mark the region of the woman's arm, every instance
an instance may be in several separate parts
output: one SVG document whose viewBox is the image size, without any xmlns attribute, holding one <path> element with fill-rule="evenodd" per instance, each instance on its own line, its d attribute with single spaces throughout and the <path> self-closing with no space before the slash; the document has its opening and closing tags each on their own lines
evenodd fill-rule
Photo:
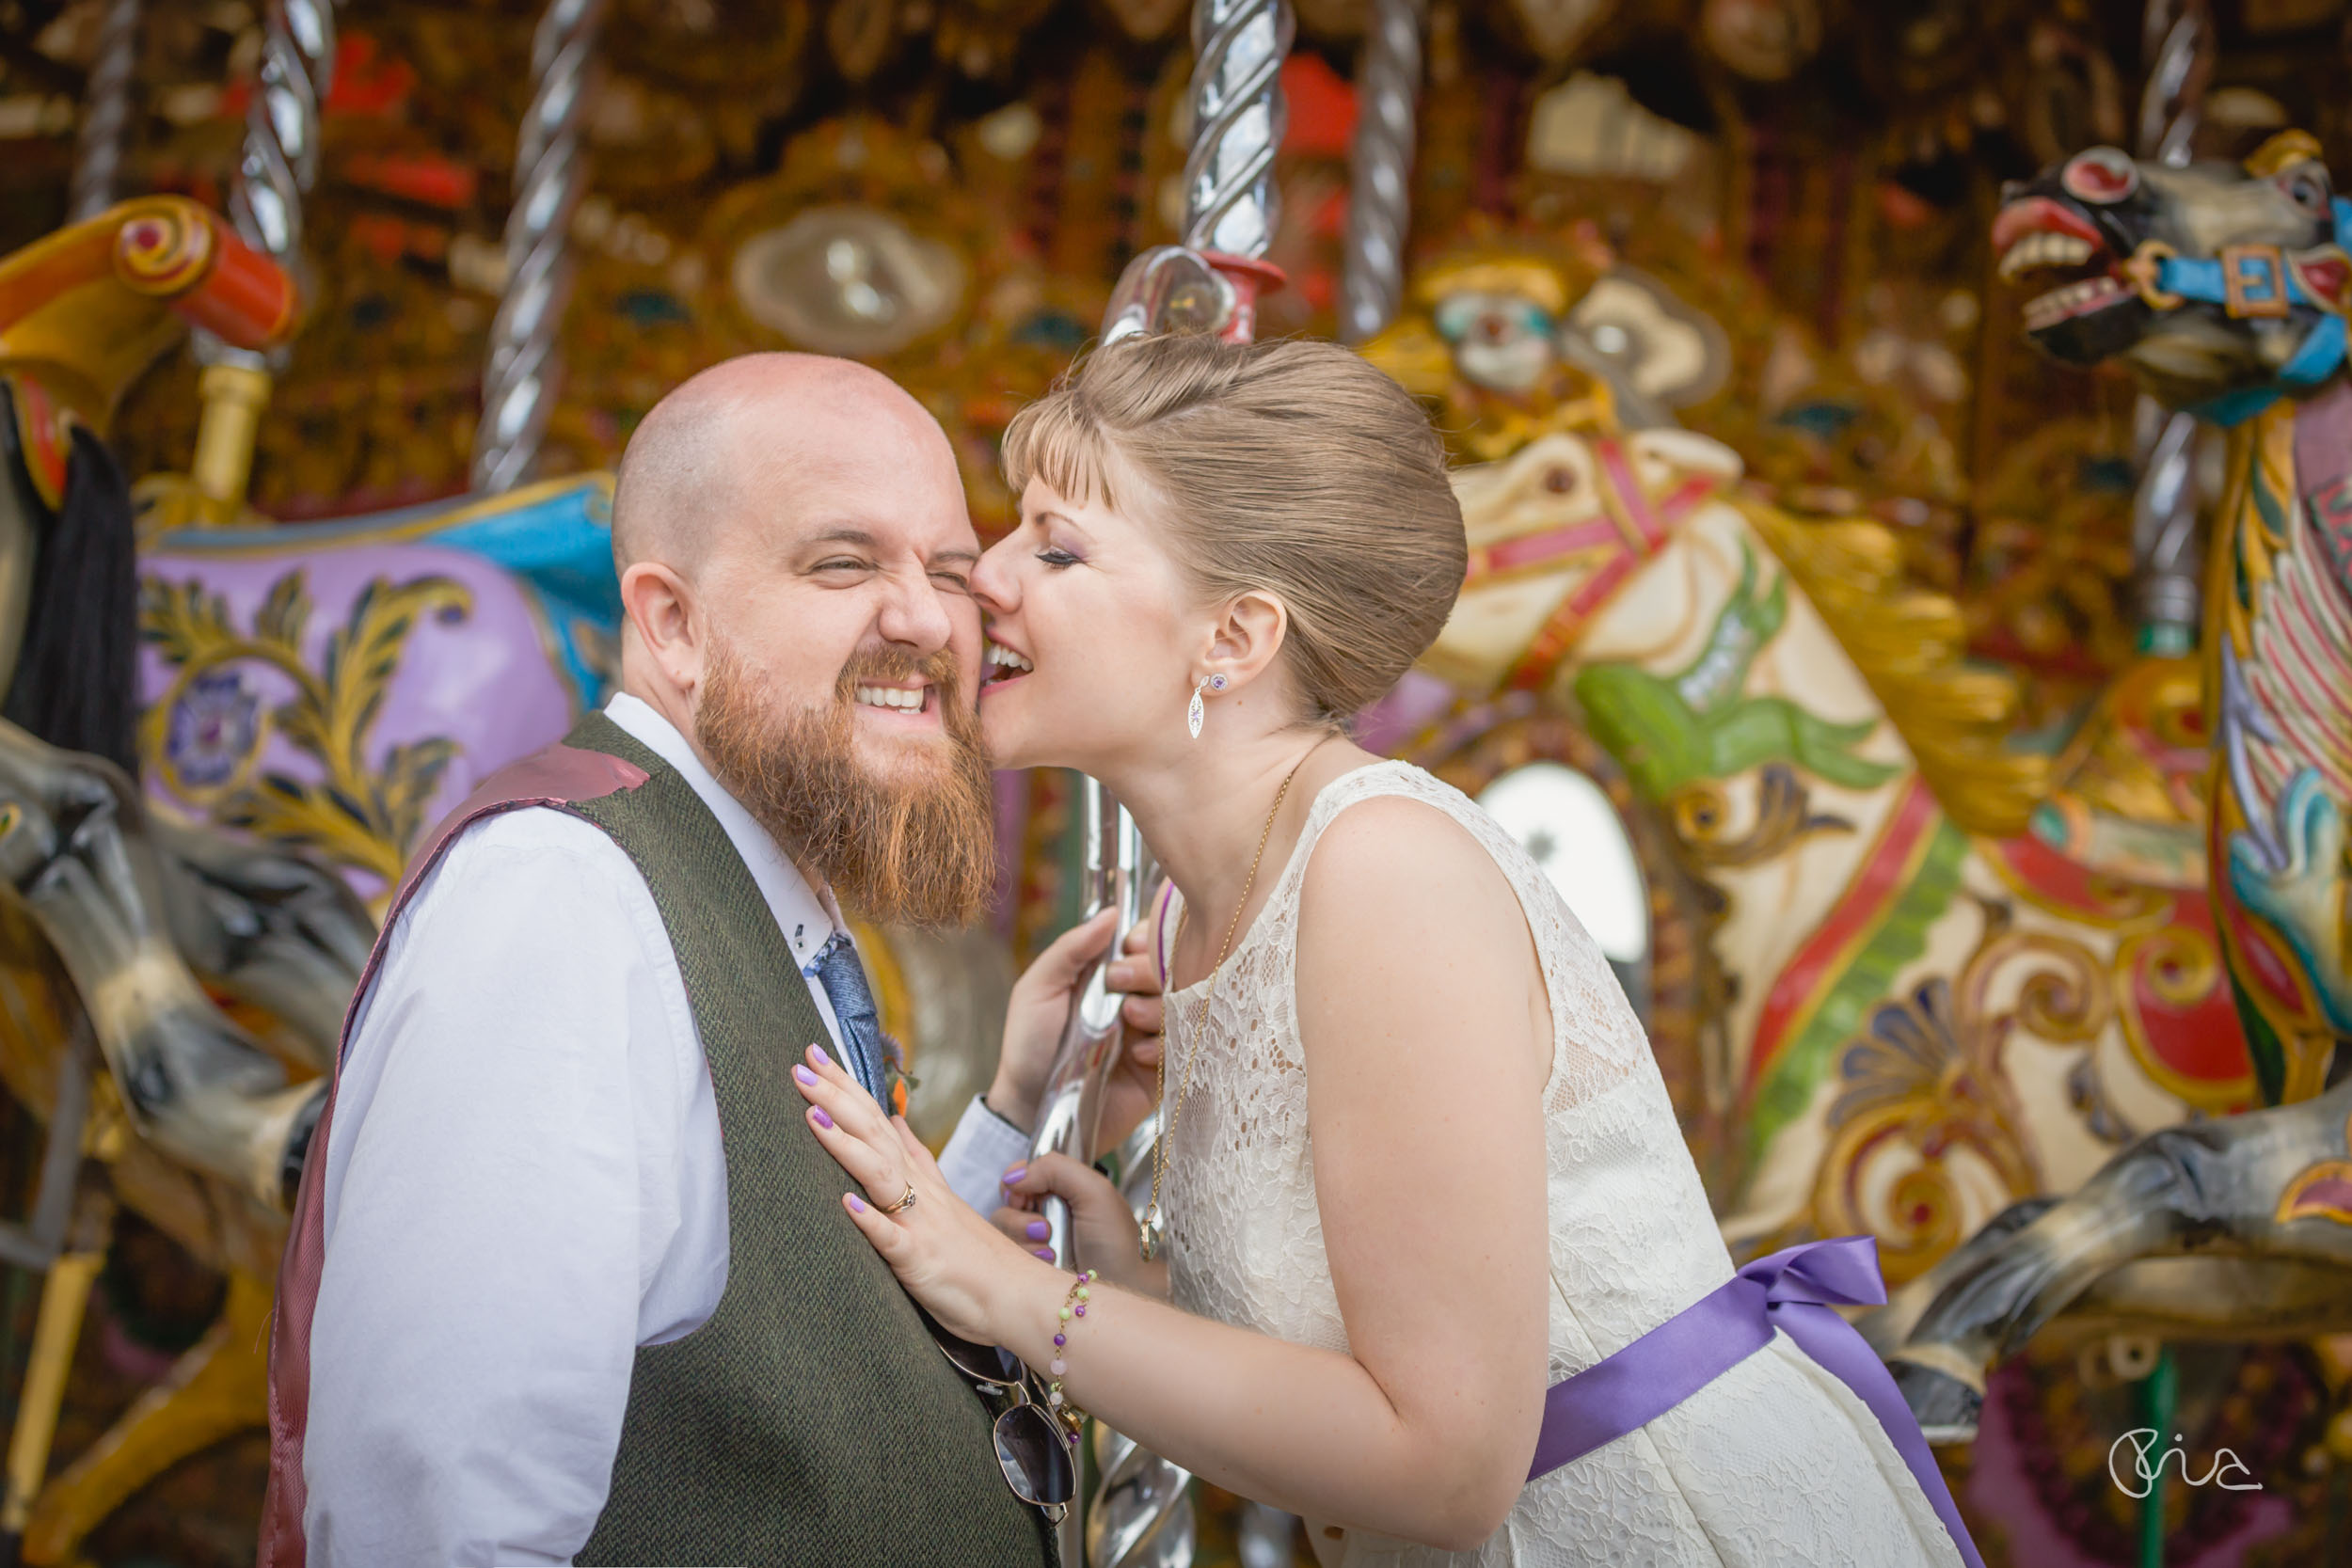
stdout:
<svg viewBox="0 0 2352 1568">
<path fill-rule="evenodd" d="M 1362 801 L 1337 816 L 1319 841 L 1303 883 L 1296 965 L 1297 1015 L 1306 1056 L 1312 1162 L 1328 1264 L 1354 1357 L 1388 1394 L 1402 1421 L 1435 1451 L 1420 1458 L 1431 1474 L 1454 1476 L 1464 1504 L 1496 1528 L 1527 1481 L 1547 1386 L 1550 1287 L 1544 1095 L 1552 1056 L 1550 1010 L 1532 934 L 1509 880 L 1465 828 L 1434 807 L 1393 796 Z"/>
<path fill-rule="evenodd" d="M 1308 874 L 1298 957 L 1299 1015 L 1307 1047 L 1311 1126 L 1325 1235 L 1352 1354 L 1298 1347 L 1100 1286 L 1084 1319 L 1068 1324 L 1066 1395 L 1075 1403 L 1212 1482 L 1307 1515 L 1460 1550 L 1498 1528 L 1526 1480 L 1544 1397 L 1549 1284 L 1541 1097 L 1550 1035 L 1531 939 L 1509 886 L 1477 843 L 1441 814 L 1407 801 L 1372 801 L 1345 813 L 1324 837 Z M 818 1133 L 877 1203 L 893 1202 L 911 1180 L 919 1201 L 895 1215 L 851 1195 L 851 1215 L 914 1294 L 959 1334 L 1005 1346 L 1043 1370 L 1071 1277 L 1026 1255 L 960 1204 L 932 1200 L 929 1158 L 903 1127 L 895 1132 L 836 1067 L 803 1079 L 803 1091 L 836 1122 Z"/>
</svg>

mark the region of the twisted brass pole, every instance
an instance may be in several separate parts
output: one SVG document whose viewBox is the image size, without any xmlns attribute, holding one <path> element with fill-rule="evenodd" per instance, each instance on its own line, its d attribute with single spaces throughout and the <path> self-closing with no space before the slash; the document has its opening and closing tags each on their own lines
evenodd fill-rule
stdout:
<svg viewBox="0 0 2352 1568">
<path fill-rule="evenodd" d="M 1280 202 L 1274 165 L 1287 121 L 1279 72 L 1295 39 L 1295 22 L 1287 0 L 1199 0 L 1192 18 L 1196 63 L 1190 85 L 1194 136 L 1184 175 L 1187 201 L 1183 241 L 1189 248 L 1253 259 L 1264 257 L 1278 228 Z"/>
<path fill-rule="evenodd" d="M 278 262 L 307 294 L 309 270 L 303 258 L 304 199 L 317 175 L 322 109 L 333 80 L 337 43 L 331 0 L 271 0 L 264 12 L 263 45 L 227 207 L 239 237 Z M 213 522 L 231 522 L 245 503 L 261 415 L 272 388 L 272 361 L 265 356 L 235 347 L 199 329 L 194 336 L 192 349 L 204 369 L 199 382 L 203 409 L 189 477 Z"/>
<path fill-rule="evenodd" d="M 68 221 L 77 223 L 98 216 L 116 201 L 118 178 L 127 138 L 131 88 L 137 55 L 139 0 L 111 0 L 104 16 L 99 49 L 87 83 L 84 119 L 80 128 L 70 190 Z"/>
<path fill-rule="evenodd" d="M 533 37 L 533 95 L 522 123 L 515 169 L 515 194 L 504 235 L 505 277 L 501 301 L 494 321 L 471 467 L 473 487 L 487 494 L 510 490 L 529 476 L 541 450 L 553 410 L 560 362 L 560 328 L 574 284 L 569 229 L 587 182 L 581 135 L 598 37 L 610 0 L 552 0 Z"/>
<path fill-rule="evenodd" d="M 1286 121 L 1279 71 L 1295 32 L 1288 0 L 1198 0 L 1192 20 L 1196 64 L 1190 84 L 1193 138 L 1184 175 L 1187 202 L 1183 246 L 1161 246 L 1134 258 L 1115 292 L 1104 325 L 1106 342 L 1140 332 L 1206 330 L 1246 339 L 1252 320 L 1254 277 L 1237 287 L 1229 276 L 1263 258 L 1277 230 L 1279 202 L 1273 171 Z M 1189 1568 L 1197 1541 L 1187 1472 L 1096 1422 L 1092 1466 L 1099 1479 L 1086 1509 L 1066 1517 L 1059 1538 L 1062 1561 L 1098 1568 Z M 1041 1106 L 1033 1149 L 1089 1160 L 1102 1085 L 1117 1056 L 1119 1000 L 1106 992 L 1099 965 L 1083 979 Z M 1152 879 L 1148 852 L 1131 818 L 1101 782 L 1085 783 L 1088 866 L 1087 917 L 1117 907 L 1122 927 L 1141 916 Z M 1118 1159 L 1122 1173 L 1150 1168 L 1157 1114 L 1129 1136 Z M 1078 1269 L 1066 1212 L 1051 1203 L 1046 1211 L 1060 1261 Z"/>
<path fill-rule="evenodd" d="M 303 236 L 303 198 L 316 181 L 322 107 L 332 84 L 337 40 L 330 0 L 272 0 L 266 10 L 262 50 L 237 173 L 230 195 L 229 213 L 241 236 L 291 270 L 298 268 Z"/>
<path fill-rule="evenodd" d="M 1410 183 L 1417 138 L 1416 109 L 1422 67 L 1422 33 L 1426 0 L 1375 0 L 1368 24 L 1358 89 L 1359 118 L 1351 150 L 1351 178 L 1340 308 L 1340 336 L 1343 341 L 1360 344 L 1393 321 L 1402 300 L 1410 214 Z"/>
<path fill-rule="evenodd" d="M 2152 654 L 2185 655 L 2196 647 L 2201 606 L 2199 496 L 2195 467 L 2198 428 L 2195 415 L 2169 409 L 2144 392 L 2136 400 L 2134 423 L 2141 473 L 2134 497 L 2133 541 L 2139 648 Z M 2136 150 L 2139 156 L 2175 167 L 2188 165 L 2217 44 L 2207 0 L 2147 0 L 2142 50 L 2149 70 L 2141 102 Z M 2169 1425 L 2174 1393 L 2173 1358 L 2167 1345 L 2138 1389 L 2141 1409 L 2159 1425 Z M 2166 1556 L 2165 1492 L 2159 1485 L 2139 1504 L 2139 1561 L 2160 1567 Z"/>
<path fill-rule="evenodd" d="M 2135 589 L 2142 650 L 2154 653 L 2185 653 L 2195 646 L 2201 605 L 2201 563 L 2198 547 L 2198 492 L 2194 475 L 2197 420 L 2190 413 L 2171 411 L 2143 393 L 2135 406 L 2135 430 L 2140 473 L 2134 502 Z M 2177 167 L 2188 164 L 2217 45 L 2213 21 L 2205 0 L 2149 0 L 2143 35 L 2149 74 L 2141 102 L 2136 151 L 2142 157 Z"/>
</svg>

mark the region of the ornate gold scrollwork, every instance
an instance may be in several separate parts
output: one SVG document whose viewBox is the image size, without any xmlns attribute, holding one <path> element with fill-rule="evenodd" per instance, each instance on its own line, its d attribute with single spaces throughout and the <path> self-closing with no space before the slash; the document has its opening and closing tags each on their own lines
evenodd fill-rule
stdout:
<svg viewBox="0 0 2352 1568">
<path fill-rule="evenodd" d="M 1891 1284 L 1921 1273 L 2000 1208 L 2042 1187 L 2002 1052 L 2015 1029 L 2058 1043 L 2094 1041 L 2115 1015 L 2112 985 L 2096 954 L 2070 938 L 2011 929 L 2007 906 L 1988 903 L 1984 936 L 1956 978 L 1931 977 L 1910 996 L 1883 1002 L 1843 1053 L 1844 1089 L 1829 1114 L 1833 1144 L 1820 1169 L 1812 1222 L 1821 1235 L 1866 1229 L 1880 1237 L 1882 1265 Z M 1991 1006 L 1995 982 L 2020 963 L 2030 966 L 2006 1010 Z"/>
<path fill-rule="evenodd" d="M 364 587 L 313 666 L 302 646 L 311 607 L 299 568 L 275 581 L 246 633 L 230 626 L 224 599 L 194 580 L 176 585 L 151 578 L 142 583 L 142 634 L 178 672 L 143 721 L 142 752 L 159 760 L 166 784 L 185 800 L 210 806 L 215 818 L 393 883 L 456 744 L 433 736 L 390 747 L 379 768 L 367 765 L 368 741 L 412 629 L 424 614 L 461 619 L 473 608 L 469 591 L 449 578 L 429 575 L 395 586 L 380 577 Z M 314 784 L 258 768 L 273 732 L 321 764 L 326 777 Z M 232 677 L 235 665 L 256 660 L 294 684 L 293 698 L 269 708 Z"/>
<path fill-rule="evenodd" d="M 144 213 L 122 226 L 117 236 L 115 258 L 117 274 L 126 285 L 144 294 L 169 297 L 184 292 L 211 262 L 215 245 L 210 226 L 177 205 L 159 204 L 154 211 Z"/>
</svg>

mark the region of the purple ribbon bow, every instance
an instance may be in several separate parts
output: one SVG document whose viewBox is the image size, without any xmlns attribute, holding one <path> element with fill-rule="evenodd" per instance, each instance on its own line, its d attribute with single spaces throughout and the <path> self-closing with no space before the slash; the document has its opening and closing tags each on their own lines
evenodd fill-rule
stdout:
<svg viewBox="0 0 2352 1568">
<path fill-rule="evenodd" d="M 1667 1412 L 1769 1342 L 1776 1327 L 1861 1400 L 1878 1419 L 1945 1525 L 1968 1568 L 1984 1568 L 1920 1428 L 1880 1358 L 1833 1305 L 1883 1305 L 1886 1299 L 1872 1236 L 1850 1236 L 1797 1245 L 1751 1261 L 1724 1286 L 1611 1355 L 1549 1388 L 1530 1480 L 1539 1477 L 1638 1429 Z"/>
</svg>

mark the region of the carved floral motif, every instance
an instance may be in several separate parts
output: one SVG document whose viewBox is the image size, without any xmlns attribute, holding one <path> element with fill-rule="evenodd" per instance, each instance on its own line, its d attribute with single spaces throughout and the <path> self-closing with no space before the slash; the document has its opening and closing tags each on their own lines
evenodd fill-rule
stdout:
<svg viewBox="0 0 2352 1568">
<path fill-rule="evenodd" d="M 395 744 L 371 763 L 370 738 L 409 635 L 423 616 L 461 622 L 471 610 L 471 594 L 449 578 L 425 575 L 399 584 L 374 578 L 355 597 L 344 623 L 329 633 L 315 664 L 304 649 L 312 607 L 298 567 L 277 578 L 246 630 L 231 626 L 224 598 L 193 579 L 174 584 L 151 578 L 142 583 L 141 634 L 179 672 L 169 689 L 148 711 L 142 749 L 161 761 L 169 788 L 192 800 L 212 800 L 216 819 L 389 881 L 394 881 L 457 744 L 436 736 Z M 313 783 L 273 769 L 252 776 L 269 736 L 280 736 L 321 766 L 326 777 Z M 243 666 L 261 664 L 294 684 L 292 697 L 265 709 L 246 681 Z"/>
</svg>

